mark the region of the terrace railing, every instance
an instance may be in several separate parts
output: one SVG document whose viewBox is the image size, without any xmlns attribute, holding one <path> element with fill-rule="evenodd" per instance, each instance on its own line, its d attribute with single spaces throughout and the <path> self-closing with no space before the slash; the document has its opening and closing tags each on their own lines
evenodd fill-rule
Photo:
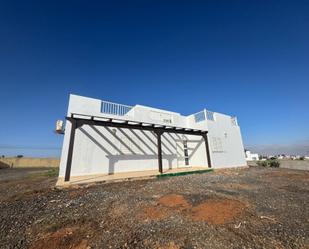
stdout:
<svg viewBox="0 0 309 249">
<path fill-rule="evenodd" d="M 206 112 L 202 111 L 200 112 L 199 112 L 195 114 L 194 115 L 195 122 L 197 123 L 205 120 L 206 116 L 205 118 L 205 113 Z"/>
<path fill-rule="evenodd" d="M 208 111 L 209 110 L 204 110 L 199 112 L 195 114 L 194 113 L 194 118 L 196 123 L 203 121 L 207 119 L 208 120 L 212 121 L 216 120 L 214 118 L 214 112 Z"/>
<path fill-rule="evenodd" d="M 231 121 L 232 125 L 237 126 L 238 125 L 237 121 L 237 117 L 233 116 L 232 118 L 231 116 Z"/>
<path fill-rule="evenodd" d="M 106 101 L 102 101 L 101 104 L 101 112 L 104 113 L 119 116 L 123 116 L 127 114 L 133 107 L 131 106 L 119 104 L 111 102 Z"/>
<path fill-rule="evenodd" d="M 206 116 L 207 120 L 214 121 L 215 120 L 214 117 L 214 112 L 206 110 Z"/>
</svg>

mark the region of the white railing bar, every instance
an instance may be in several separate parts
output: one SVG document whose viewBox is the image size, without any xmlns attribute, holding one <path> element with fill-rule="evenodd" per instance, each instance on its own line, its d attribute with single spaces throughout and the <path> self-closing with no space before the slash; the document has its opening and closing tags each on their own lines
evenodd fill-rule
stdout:
<svg viewBox="0 0 309 249">
<path fill-rule="evenodd" d="M 204 112 L 204 110 L 191 114 L 194 115 Z"/>
<path fill-rule="evenodd" d="M 110 104 L 114 104 L 123 106 L 132 108 L 134 106 L 124 105 L 126 104 L 121 104 L 113 102 L 102 100 L 101 102 Z"/>
</svg>

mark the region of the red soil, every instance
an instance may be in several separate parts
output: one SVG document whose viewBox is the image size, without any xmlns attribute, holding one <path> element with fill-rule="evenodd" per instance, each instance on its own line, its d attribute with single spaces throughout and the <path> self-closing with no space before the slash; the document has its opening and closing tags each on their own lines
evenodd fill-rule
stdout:
<svg viewBox="0 0 309 249">
<path fill-rule="evenodd" d="M 213 200 L 207 201 L 199 205 L 192 208 L 189 213 L 190 218 L 195 221 L 206 221 L 211 224 L 217 224 L 215 225 L 223 224 L 230 221 L 235 217 L 236 217 L 242 213 L 246 207 L 244 203 L 234 200 L 223 199 L 221 200 Z"/>
<path fill-rule="evenodd" d="M 57 231 L 53 233 L 49 233 L 45 234 L 39 239 L 33 242 L 31 246 L 30 245 L 30 249 L 68 249 L 66 248 L 75 249 L 88 249 L 87 240 L 83 239 L 83 235 L 80 230 L 76 227 L 73 227 L 69 228 L 64 228 Z"/>
<path fill-rule="evenodd" d="M 143 211 L 141 216 L 145 219 L 154 220 L 159 220 L 168 218 L 174 214 L 179 214 L 194 221 L 205 221 L 210 224 L 220 225 L 230 221 L 234 218 L 240 216 L 246 208 L 248 206 L 246 204 L 237 200 L 223 199 L 215 199 L 209 200 L 200 204 L 196 206 L 192 206 L 183 196 L 179 195 L 171 194 L 173 195 L 167 195 L 162 197 L 158 200 L 158 204 L 154 206 L 147 206 Z"/>
<path fill-rule="evenodd" d="M 188 208 L 191 206 L 187 201 L 182 195 L 170 194 L 172 195 L 167 195 L 160 198 L 158 202 L 161 205 L 168 207 L 173 208 L 173 207 L 182 209 L 184 208 Z"/>
</svg>

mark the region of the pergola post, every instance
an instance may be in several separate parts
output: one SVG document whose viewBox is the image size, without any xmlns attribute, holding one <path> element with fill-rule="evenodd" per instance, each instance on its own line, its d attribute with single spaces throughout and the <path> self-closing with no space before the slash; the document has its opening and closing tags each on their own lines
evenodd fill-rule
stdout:
<svg viewBox="0 0 309 249">
<path fill-rule="evenodd" d="M 66 182 L 70 180 L 71 169 L 73 153 L 74 143 L 75 137 L 75 133 L 77 125 L 77 121 L 73 118 L 69 118 L 71 119 L 67 119 L 71 122 L 71 130 L 70 134 L 69 143 L 68 153 L 66 166 L 65 177 L 64 181 Z"/>
<path fill-rule="evenodd" d="M 158 165 L 159 171 L 162 175 L 163 171 L 162 156 L 162 152 L 161 139 L 161 135 L 164 133 L 161 131 L 157 131 L 155 132 L 157 136 L 157 140 L 158 156 Z"/>
<path fill-rule="evenodd" d="M 212 167 L 210 155 L 210 151 L 208 139 L 208 134 L 207 132 L 203 134 L 203 136 L 205 143 L 206 153 L 208 164 L 208 168 L 211 168 Z"/>
</svg>

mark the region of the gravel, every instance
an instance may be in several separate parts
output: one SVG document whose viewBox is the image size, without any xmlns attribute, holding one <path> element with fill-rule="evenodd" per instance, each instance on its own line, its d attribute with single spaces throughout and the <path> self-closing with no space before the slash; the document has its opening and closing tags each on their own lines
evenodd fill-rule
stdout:
<svg viewBox="0 0 309 249">
<path fill-rule="evenodd" d="M 0 182 L 0 248 L 100 248 L 292 248 L 309 248 L 309 172 L 286 169 L 277 169 L 253 167 L 233 170 L 220 170 L 210 173 L 173 177 L 158 180 L 154 179 L 130 181 L 74 187 L 60 190 L 53 187 L 57 178 L 45 176 L 16 178 Z M 180 207 L 171 203 L 167 206 L 160 204 L 160 198 L 167 198 L 174 196 L 185 199 L 186 207 Z M 192 213 L 199 205 L 206 206 L 209 213 L 200 220 L 192 219 Z M 243 205 L 235 215 L 228 206 L 229 200 Z M 146 209 L 155 210 L 155 215 L 147 216 Z M 218 215 L 223 223 L 218 224 L 214 222 Z M 220 201 L 226 205 L 220 206 L 220 210 L 215 209 Z"/>
</svg>

